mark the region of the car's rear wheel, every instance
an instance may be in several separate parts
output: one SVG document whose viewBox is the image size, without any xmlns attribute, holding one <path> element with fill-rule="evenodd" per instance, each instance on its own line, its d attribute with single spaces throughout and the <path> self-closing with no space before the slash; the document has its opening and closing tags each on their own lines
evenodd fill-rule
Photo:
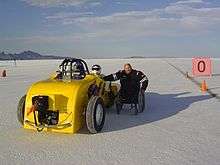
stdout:
<svg viewBox="0 0 220 165">
<path fill-rule="evenodd" d="M 22 124 L 20 125 L 24 125 L 24 119 L 25 105 L 26 95 L 24 95 L 24 97 L 23 95 L 19 101 L 17 108 L 17 117 L 18 121 Z"/>
<path fill-rule="evenodd" d="M 100 132 L 102 129 L 104 125 L 105 119 L 105 110 L 103 101 L 101 97 L 97 96 L 92 96 L 89 101 L 86 111 L 86 121 L 87 127 L 89 131 L 89 132 L 94 134 Z"/>
</svg>

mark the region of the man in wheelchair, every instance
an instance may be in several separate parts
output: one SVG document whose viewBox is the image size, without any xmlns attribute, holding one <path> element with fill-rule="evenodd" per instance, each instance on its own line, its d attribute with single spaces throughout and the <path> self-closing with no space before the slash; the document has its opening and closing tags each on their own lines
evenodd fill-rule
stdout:
<svg viewBox="0 0 220 165">
<path fill-rule="evenodd" d="M 132 69 L 132 66 L 128 63 L 124 65 L 124 70 L 121 70 L 115 73 L 104 77 L 104 80 L 107 81 L 113 81 L 120 80 L 121 87 L 119 91 L 118 95 L 116 99 L 116 104 L 117 114 L 120 114 L 120 112 L 123 106 L 123 104 L 131 104 L 131 108 L 134 108 L 135 110 L 135 114 L 137 114 L 139 112 L 143 112 L 143 111 L 145 107 L 145 103 L 144 94 L 146 89 L 148 85 L 148 78 L 140 71 Z"/>
</svg>

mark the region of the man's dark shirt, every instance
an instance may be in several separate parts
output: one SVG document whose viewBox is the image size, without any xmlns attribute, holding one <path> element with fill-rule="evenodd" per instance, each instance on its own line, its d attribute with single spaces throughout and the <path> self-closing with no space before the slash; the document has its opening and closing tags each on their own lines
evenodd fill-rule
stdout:
<svg viewBox="0 0 220 165">
<path fill-rule="evenodd" d="M 106 81 L 113 81 L 120 80 L 121 87 L 120 92 L 121 95 L 127 97 L 137 97 L 138 94 L 140 89 L 144 90 L 145 91 L 148 85 L 148 80 L 146 76 L 140 71 L 134 70 L 132 70 L 130 74 L 126 74 L 124 70 L 122 70 L 115 73 L 104 77 L 103 79 Z"/>
</svg>

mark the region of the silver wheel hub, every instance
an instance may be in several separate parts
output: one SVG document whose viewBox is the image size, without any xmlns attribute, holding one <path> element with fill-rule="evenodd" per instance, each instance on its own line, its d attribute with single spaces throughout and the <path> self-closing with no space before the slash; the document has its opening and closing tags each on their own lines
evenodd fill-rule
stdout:
<svg viewBox="0 0 220 165">
<path fill-rule="evenodd" d="M 101 125 L 101 123 L 103 119 L 103 108 L 101 104 L 98 104 L 96 109 L 96 113 L 95 116 L 97 125 Z"/>
</svg>

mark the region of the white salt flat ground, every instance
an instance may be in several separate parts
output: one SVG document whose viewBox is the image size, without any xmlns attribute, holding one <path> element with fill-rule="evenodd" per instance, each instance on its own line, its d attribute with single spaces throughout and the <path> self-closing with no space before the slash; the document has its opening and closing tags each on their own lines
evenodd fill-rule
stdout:
<svg viewBox="0 0 220 165">
<path fill-rule="evenodd" d="M 0 164 L 90 164 L 135 164 L 139 165 L 154 164 L 181 164 L 188 165 L 192 164 L 219 165 L 220 161 L 220 101 L 211 97 L 207 94 L 202 94 L 197 86 L 187 79 L 167 63 L 167 61 L 173 64 L 181 69 L 190 73 L 191 69 L 191 59 L 127 59 L 91 60 L 85 60 L 91 65 L 97 63 L 103 67 L 103 73 L 107 74 L 117 71 L 126 62 L 130 62 L 134 67 L 145 72 L 150 81 L 149 87 L 146 94 L 147 110 L 143 113 L 135 116 L 128 112 L 124 112 L 117 116 L 114 109 L 109 109 L 106 118 L 106 122 L 103 130 L 101 133 L 93 135 L 88 134 L 83 130 L 76 134 L 72 135 L 49 133 L 39 133 L 32 131 L 22 129 L 17 121 L 16 114 L 16 107 L 19 99 L 33 82 L 47 78 L 51 72 L 55 70 L 60 62 L 55 60 L 47 61 L 17 61 L 17 67 L 14 67 L 12 62 L 0 62 L 0 70 L 7 69 L 8 78 L 0 78 Z M 209 87 L 215 93 L 220 94 L 220 59 L 214 59 L 214 67 L 213 71 L 215 75 L 211 78 L 206 78 Z M 200 81 L 203 79 L 196 79 Z"/>
</svg>

